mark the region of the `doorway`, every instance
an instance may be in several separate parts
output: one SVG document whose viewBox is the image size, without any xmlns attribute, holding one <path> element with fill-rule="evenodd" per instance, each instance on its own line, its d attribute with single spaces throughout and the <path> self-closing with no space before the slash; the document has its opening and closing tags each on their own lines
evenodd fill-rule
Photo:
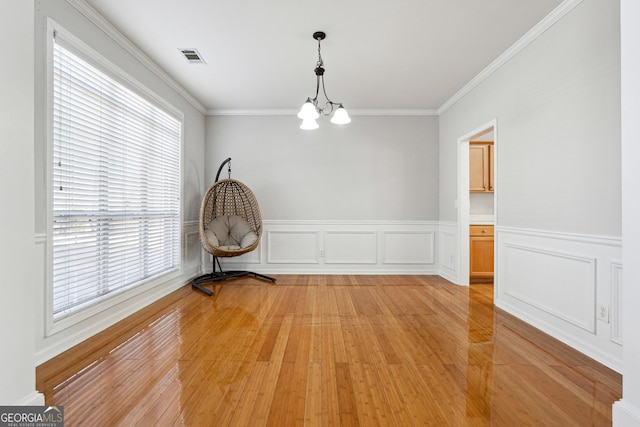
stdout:
<svg viewBox="0 0 640 427">
<path fill-rule="evenodd" d="M 470 225 L 490 225 L 491 228 L 478 229 L 480 232 L 489 230 L 493 231 L 497 225 L 497 198 L 498 194 L 497 175 L 497 159 L 498 145 L 497 119 L 490 122 L 464 135 L 458 139 L 458 192 L 457 196 L 458 218 L 458 285 L 467 286 L 471 283 L 470 276 L 471 272 L 470 263 L 471 258 Z M 493 141 L 491 149 L 493 177 L 491 185 L 493 192 L 489 191 L 484 194 L 476 194 L 472 197 L 470 190 L 470 146 L 475 145 L 470 142 Z M 496 250 L 497 245 L 493 244 L 493 272 L 497 271 L 496 267 L 497 263 Z M 493 280 L 495 292 L 498 276 L 494 273 Z"/>
</svg>

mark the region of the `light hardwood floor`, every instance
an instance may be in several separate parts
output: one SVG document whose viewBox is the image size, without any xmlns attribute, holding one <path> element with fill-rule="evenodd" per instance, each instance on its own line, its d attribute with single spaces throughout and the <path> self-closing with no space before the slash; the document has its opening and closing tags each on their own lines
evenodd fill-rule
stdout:
<svg viewBox="0 0 640 427">
<path fill-rule="evenodd" d="M 492 285 L 480 284 L 460 288 L 437 276 L 325 276 L 281 275 L 275 285 L 247 277 L 216 285 L 216 295 L 210 298 L 186 286 L 114 326 L 37 368 L 37 389 L 45 394 L 47 405 L 65 405 L 65 426 L 315 426 L 413 426 L 602 426 L 611 424 L 611 404 L 621 397 L 621 376 L 493 306 Z"/>
</svg>

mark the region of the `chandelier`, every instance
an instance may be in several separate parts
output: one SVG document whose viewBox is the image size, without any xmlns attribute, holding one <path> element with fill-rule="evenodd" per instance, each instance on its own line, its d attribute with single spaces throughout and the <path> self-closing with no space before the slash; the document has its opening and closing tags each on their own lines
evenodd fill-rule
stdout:
<svg viewBox="0 0 640 427">
<path fill-rule="evenodd" d="M 341 103 L 337 103 L 330 100 L 326 93 L 324 82 L 324 72 L 325 74 L 324 63 L 321 54 L 321 49 L 320 42 L 326 38 L 326 34 L 321 31 L 313 33 L 313 38 L 318 41 L 318 60 L 314 71 L 316 76 L 317 83 L 315 96 L 306 100 L 298 114 L 298 118 L 302 119 L 301 129 L 308 130 L 317 129 L 319 126 L 316 120 L 322 115 L 327 116 L 332 114 L 331 122 L 335 124 L 346 124 L 352 121 Z M 319 106 L 318 98 L 320 91 L 320 87 L 322 87 L 322 93 L 326 101 L 323 106 Z"/>
</svg>

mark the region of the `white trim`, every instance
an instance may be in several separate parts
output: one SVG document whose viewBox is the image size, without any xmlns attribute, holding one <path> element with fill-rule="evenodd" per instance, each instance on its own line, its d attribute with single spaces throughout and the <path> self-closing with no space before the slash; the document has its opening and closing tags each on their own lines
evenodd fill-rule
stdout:
<svg viewBox="0 0 640 427">
<path fill-rule="evenodd" d="M 493 225 L 495 222 L 495 215 L 491 214 L 486 215 L 472 214 L 474 215 L 470 215 L 470 224 L 485 225 Z"/>
<path fill-rule="evenodd" d="M 512 227 L 500 227 L 496 226 L 496 232 L 502 232 L 512 234 L 517 234 L 534 237 L 539 237 L 547 239 L 552 239 L 582 243 L 601 245 L 622 248 L 622 238 L 618 237 L 600 236 L 575 233 L 551 231 L 535 229 Z"/>
<path fill-rule="evenodd" d="M 457 279 L 456 277 L 445 271 L 439 271 L 437 274 L 443 278 L 453 283 L 454 284 L 456 283 Z"/>
<path fill-rule="evenodd" d="M 67 0 L 68 3 L 75 8 L 121 47 L 141 63 L 149 70 L 180 95 L 184 99 L 201 113 L 205 114 L 207 110 L 197 99 L 188 92 L 158 65 L 145 53 L 136 46 L 91 6 L 83 0 Z"/>
<path fill-rule="evenodd" d="M 371 109 L 351 110 L 350 108 L 349 114 L 355 116 L 438 116 L 439 114 L 437 110 L 433 109 L 383 109 L 379 110 Z"/>
<path fill-rule="evenodd" d="M 539 37 L 548 29 L 578 5 L 583 0 L 565 0 L 510 47 L 484 69 L 437 109 L 437 114 L 440 115 L 465 96 L 521 51 L 525 49 L 528 45 Z"/>
<path fill-rule="evenodd" d="M 20 400 L 20 401 L 16 403 L 16 406 L 41 406 L 45 405 L 45 399 L 44 394 L 36 391 L 34 392 Z"/>
<path fill-rule="evenodd" d="M 453 221 L 438 221 L 438 225 L 440 225 L 446 227 L 451 227 L 456 228 L 457 226 L 457 222 Z"/>
<path fill-rule="evenodd" d="M 395 226 L 402 225 L 415 226 L 419 225 L 426 226 L 437 226 L 441 223 L 439 221 L 427 220 L 364 220 L 360 221 L 350 220 L 263 220 L 263 225 L 276 226 L 280 225 L 287 226 L 316 226 L 320 225 L 329 226 L 378 226 L 382 225 L 387 226 Z M 455 223 L 450 223 L 450 225 L 455 225 Z"/>
<path fill-rule="evenodd" d="M 623 332 L 622 328 L 623 324 L 623 314 L 622 310 L 623 304 L 623 285 L 622 280 L 623 269 L 621 261 L 613 261 L 610 265 L 611 297 L 610 304 L 611 334 L 610 338 L 612 342 L 623 346 Z"/>
<path fill-rule="evenodd" d="M 613 426 L 618 427 L 640 427 L 640 407 L 636 406 L 633 402 L 623 398 L 613 403 L 612 417 Z"/>
<path fill-rule="evenodd" d="M 286 109 L 206 109 L 206 116 L 293 116 L 297 116 L 298 110 Z M 363 109 L 365 110 L 355 110 L 349 109 L 348 111 L 351 116 L 439 116 L 438 110 L 430 109 L 395 109 L 373 110 Z"/>
<path fill-rule="evenodd" d="M 458 268 L 456 285 L 467 286 L 470 284 L 470 249 L 469 234 L 470 212 L 469 179 L 469 141 L 472 136 L 479 133 L 475 131 L 458 139 L 458 150 L 457 155 L 458 163 L 457 168 L 458 186 L 458 190 L 456 202 L 458 223 L 457 221 L 457 237 L 458 241 L 457 260 L 456 264 Z"/>
<path fill-rule="evenodd" d="M 207 109 L 205 114 L 208 116 L 297 116 L 298 111 L 291 109 L 292 110 L 286 109 Z"/>
<path fill-rule="evenodd" d="M 395 275 L 399 276 L 412 275 L 435 276 L 441 276 L 436 266 L 426 269 L 411 268 L 397 269 L 388 268 L 384 269 L 352 268 L 353 265 L 346 266 L 349 268 L 340 268 L 341 264 L 330 264 L 334 268 L 324 268 L 321 270 L 312 267 L 310 268 L 303 267 L 294 269 L 290 267 L 278 267 L 273 264 L 271 264 L 269 269 L 254 269 L 248 268 L 248 270 L 253 270 L 263 274 L 272 275 L 369 275 L 373 276 L 386 275 Z"/>
</svg>

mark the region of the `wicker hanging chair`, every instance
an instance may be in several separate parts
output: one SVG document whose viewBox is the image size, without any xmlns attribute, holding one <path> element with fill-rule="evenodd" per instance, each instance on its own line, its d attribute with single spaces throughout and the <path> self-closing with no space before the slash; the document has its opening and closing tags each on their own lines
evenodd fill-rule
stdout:
<svg viewBox="0 0 640 427">
<path fill-rule="evenodd" d="M 202 201 L 199 219 L 199 234 L 202 247 L 213 256 L 213 272 L 193 279 L 192 286 L 208 295 L 213 295 L 212 291 L 202 286 L 202 284 L 250 275 L 262 279 L 275 282 L 274 278 L 249 271 L 222 271 L 218 257 L 235 257 L 256 250 L 262 234 L 262 220 L 260 210 L 256 199 L 253 193 L 245 184 L 231 178 L 219 180 L 219 176 L 225 164 L 229 164 L 229 176 L 231 158 L 227 158 L 221 165 L 216 176 L 216 182 L 209 187 Z"/>
</svg>

